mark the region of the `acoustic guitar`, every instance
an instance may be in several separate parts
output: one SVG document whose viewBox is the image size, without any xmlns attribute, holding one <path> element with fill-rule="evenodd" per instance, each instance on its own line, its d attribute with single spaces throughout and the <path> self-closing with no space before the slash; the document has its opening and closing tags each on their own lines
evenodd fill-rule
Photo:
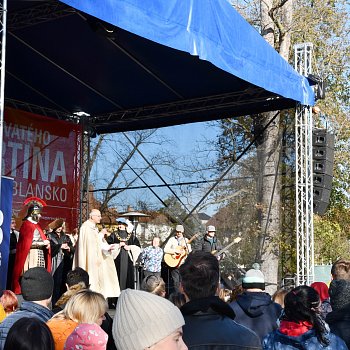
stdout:
<svg viewBox="0 0 350 350">
<path fill-rule="evenodd" d="M 168 266 L 173 268 L 178 267 L 187 256 L 189 252 L 187 251 L 187 247 L 185 246 L 177 246 L 175 249 L 175 253 L 165 253 L 164 256 L 164 261 Z M 197 233 L 189 240 L 187 241 L 186 245 L 189 244 L 201 234 Z"/>
</svg>

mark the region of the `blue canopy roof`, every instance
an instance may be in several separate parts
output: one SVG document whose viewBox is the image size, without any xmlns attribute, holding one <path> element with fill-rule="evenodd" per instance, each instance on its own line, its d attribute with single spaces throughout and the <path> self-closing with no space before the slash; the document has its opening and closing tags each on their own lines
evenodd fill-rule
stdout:
<svg viewBox="0 0 350 350">
<path fill-rule="evenodd" d="M 306 78 L 299 75 L 234 9 L 227 0 L 166 0 L 143 1 L 139 0 L 67 0 L 63 2 L 51 1 L 13 1 L 9 2 L 5 97 L 8 103 L 23 108 L 17 101 L 21 101 L 42 107 L 39 113 L 49 108 L 48 115 L 70 115 L 77 110 L 91 114 L 90 122 L 96 132 L 101 133 L 149 128 L 250 114 L 293 107 L 297 101 L 306 105 L 314 105 L 314 94 Z"/>
</svg>

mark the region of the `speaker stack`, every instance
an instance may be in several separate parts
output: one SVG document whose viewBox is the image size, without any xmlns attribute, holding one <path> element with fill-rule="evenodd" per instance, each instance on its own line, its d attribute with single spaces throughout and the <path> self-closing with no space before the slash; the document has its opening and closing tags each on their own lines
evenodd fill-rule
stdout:
<svg viewBox="0 0 350 350">
<path fill-rule="evenodd" d="M 326 212 L 330 199 L 333 175 L 334 155 L 334 135 L 330 133 L 325 129 L 313 129 L 313 187 L 314 185 L 313 194 L 314 213 L 322 215 Z"/>
</svg>

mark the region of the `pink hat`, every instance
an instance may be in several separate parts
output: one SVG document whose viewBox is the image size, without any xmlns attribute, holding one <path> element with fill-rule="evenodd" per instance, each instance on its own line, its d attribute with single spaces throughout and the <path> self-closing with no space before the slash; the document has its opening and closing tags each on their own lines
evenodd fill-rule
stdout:
<svg viewBox="0 0 350 350">
<path fill-rule="evenodd" d="M 80 323 L 70 335 L 67 339 L 65 344 L 64 349 L 69 350 L 88 350 L 92 349 L 97 350 L 106 350 L 107 341 L 109 336 L 96 324 Z"/>
</svg>

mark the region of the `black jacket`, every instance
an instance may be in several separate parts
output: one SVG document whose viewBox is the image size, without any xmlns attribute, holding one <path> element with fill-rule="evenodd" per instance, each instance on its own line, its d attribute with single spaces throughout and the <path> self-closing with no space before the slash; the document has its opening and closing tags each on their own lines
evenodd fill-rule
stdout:
<svg viewBox="0 0 350 350">
<path fill-rule="evenodd" d="M 328 313 L 326 317 L 326 321 L 330 328 L 331 332 L 343 339 L 349 349 L 350 349 L 350 304 L 348 304 L 343 308 L 336 310 L 331 311 L 333 312 Z"/>
<path fill-rule="evenodd" d="M 222 248 L 221 242 L 220 242 L 215 235 L 213 238 L 214 239 L 210 241 L 207 237 L 207 235 L 206 235 L 199 240 L 197 240 L 197 241 L 193 248 L 194 251 L 202 251 L 207 252 L 220 251 Z"/>
<path fill-rule="evenodd" d="M 202 350 L 238 350 L 236 349 L 252 350 L 261 349 L 261 344 L 259 338 L 251 331 L 245 327 L 238 324 L 233 320 L 235 316 L 231 308 L 224 302 L 217 297 L 206 298 L 190 301 L 180 308 L 185 320 L 185 324 L 183 327 L 183 339 L 189 349 Z"/>
<path fill-rule="evenodd" d="M 280 305 L 273 302 L 269 294 L 262 292 L 245 292 L 237 297 L 237 301 L 231 303 L 230 305 L 232 308 L 236 315 L 235 320 L 236 322 L 245 326 L 252 330 L 259 336 L 261 340 L 270 332 L 278 328 L 277 320 L 281 314 L 282 309 Z"/>
</svg>

